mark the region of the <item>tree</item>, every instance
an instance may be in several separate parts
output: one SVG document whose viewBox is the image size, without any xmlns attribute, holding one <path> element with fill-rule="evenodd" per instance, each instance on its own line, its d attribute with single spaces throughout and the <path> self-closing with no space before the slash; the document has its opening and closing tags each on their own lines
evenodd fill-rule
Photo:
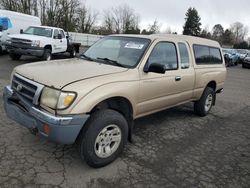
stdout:
<svg viewBox="0 0 250 188">
<path fill-rule="evenodd" d="M 0 4 L 2 8 L 7 10 L 19 12 L 27 14 L 33 14 L 31 13 L 35 12 L 34 15 L 37 13 L 37 7 L 34 7 L 37 5 L 37 1 L 35 0 L 1 0 L 0 3 Z"/>
<path fill-rule="evenodd" d="M 160 26 L 157 20 L 155 19 L 153 23 L 154 24 L 149 24 L 148 28 L 149 34 L 153 34 L 161 32 L 160 31 Z"/>
<path fill-rule="evenodd" d="M 241 42 L 238 44 L 234 44 L 234 46 L 233 47 L 237 49 L 248 49 L 249 45 L 248 47 L 248 42 L 244 41 L 242 42 Z"/>
<path fill-rule="evenodd" d="M 233 42 L 234 38 L 234 34 L 228 29 L 226 29 L 222 37 L 222 44 L 227 45 L 231 45 L 229 46 L 233 45 L 234 41 Z"/>
<path fill-rule="evenodd" d="M 104 19 L 103 23 L 104 27 L 112 33 L 130 33 L 134 31 L 134 32 L 138 33 L 139 27 L 139 15 L 135 13 L 134 9 L 133 9 L 126 4 L 124 4 L 113 8 L 109 10 L 105 10 L 104 13 Z"/>
<path fill-rule="evenodd" d="M 88 10 L 84 4 L 82 7 L 78 8 L 77 13 L 77 31 L 81 33 L 90 33 L 97 19 L 98 13 L 99 12 L 93 11 L 89 8 Z"/>
<path fill-rule="evenodd" d="M 209 32 L 207 28 L 204 28 L 201 32 L 200 37 L 204 38 L 211 39 L 212 37 L 211 33 Z"/>
<path fill-rule="evenodd" d="M 221 24 L 217 24 L 213 27 L 212 32 L 212 37 L 215 41 L 216 39 L 221 45 L 222 43 L 222 37 L 224 33 L 224 29 L 222 25 Z"/>
<path fill-rule="evenodd" d="M 200 21 L 201 19 L 199 15 L 198 14 L 197 10 L 195 8 L 191 8 L 191 7 L 187 10 L 185 21 L 186 21 L 183 28 L 184 30 L 183 29 L 183 34 L 186 35 L 199 36 L 201 31 L 201 25 Z"/>
<path fill-rule="evenodd" d="M 234 35 L 234 43 L 238 44 L 239 43 L 243 41 L 244 41 L 244 40 L 248 33 L 248 27 L 244 26 L 241 22 L 236 22 L 232 24 L 230 28 L 231 31 Z"/>
<path fill-rule="evenodd" d="M 156 19 L 155 19 L 153 23 L 148 25 L 148 29 L 147 30 L 145 29 L 142 30 L 141 34 L 147 35 L 159 33 L 160 31 L 160 25 Z"/>
</svg>

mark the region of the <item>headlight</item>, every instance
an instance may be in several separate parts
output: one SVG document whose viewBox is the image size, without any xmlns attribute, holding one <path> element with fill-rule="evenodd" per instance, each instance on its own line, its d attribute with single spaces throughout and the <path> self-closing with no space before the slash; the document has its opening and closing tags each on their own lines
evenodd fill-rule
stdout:
<svg viewBox="0 0 250 188">
<path fill-rule="evenodd" d="M 40 41 L 36 40 L 34 41 L 32 41 L 31 46 L 35 47 L 39 47 L 40 45 Z"/>
<path fill-rule="evenodd" d="M 41 97 L 40 103 L 43 105 L 44 105 L 55 110 L 55 109 L 59 109 L 60 110 L 64 109 L 68 107 L 72 104 L 76 97 L 76 93 L 72 92 L 64 92 L 59 90 L 53 89 L 46 87 L 43 90 Z"/>
</svg>

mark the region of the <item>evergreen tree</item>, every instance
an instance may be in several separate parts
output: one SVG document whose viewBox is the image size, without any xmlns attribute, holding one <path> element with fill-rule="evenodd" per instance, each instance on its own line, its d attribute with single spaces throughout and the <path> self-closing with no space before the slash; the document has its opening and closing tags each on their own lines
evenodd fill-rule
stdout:
<svg viewBox="0 0 250 188">
<path fill-rule="evenodd" d="M 201 24 L 200 21 L 201 19 L 199 15 L 198 14 L 197 10 L 194 8 L 192 8 L 190 7 L 187 12 L 186 15 L 185 21 L 186 21 L 183 28 L 184 30 L 183 29 L 183 34 L 186 35 L 199 36 L 201 31 L 201 26 L 200 28 Z"/>
</svg>

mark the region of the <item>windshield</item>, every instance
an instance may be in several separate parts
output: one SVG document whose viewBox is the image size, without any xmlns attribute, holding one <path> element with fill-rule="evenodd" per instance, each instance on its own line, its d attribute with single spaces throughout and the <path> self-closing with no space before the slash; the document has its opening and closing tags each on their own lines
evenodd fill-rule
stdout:
<svg viewBox="0 0 250 188">
<path fill-rule="evenodd" d="M 132 68 L 136 66 L 139 62 L 141 58 L 148 46 L 151 40 L 142 38 L 127 37 L 125 37 L 109 36 L 111 37 L 106 37 L 100 40 L 88 49 L 81 57 L 90 60 L 111 64 L 117 66 L 121 65 L 120 66 L 128 68 Z"/>
<path fill-rule="evenodd" d="M 35 27 L 29 27 L 22 33 L 26 34 L 35 35 L 47 37 L 52 37 L 52 29 L 47 28 Z"/>
</svg>

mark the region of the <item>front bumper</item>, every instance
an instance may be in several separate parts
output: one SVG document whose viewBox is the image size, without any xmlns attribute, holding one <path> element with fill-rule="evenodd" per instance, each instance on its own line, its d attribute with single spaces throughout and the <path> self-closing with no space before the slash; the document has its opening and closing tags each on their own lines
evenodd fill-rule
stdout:
<svg viewBox="0 0 250 188">
<path fill-rule="evenodd" d="M 37 56 L 40 57 L 44 54 L 44 48 L 38 47 L 33 47 L 24 45 L 14 44 L 10 44 L 6 43 L 5 46 L 6 44 L 6 49 L 7 49 L 9 53 L 11 53 L 23 55 Z"/>
<path fill-rule="evenodd" d="M 3 100 L 4 98 L 4 108 L 8 117 L 12 119 L 21 125 L 27 128 L 36 132 L 40 137 L 45 138 L 56 143 L 63 144 L 73 144 L 76 140 L 77 137 L 85 123 L 90 116 L 86 114 L 82 115 L 75 115 L 60 117 L 48 114 L 47 112 L 44 112 L 34 106 L 21 105 L 13 100 L 11 99 L 15 94 L 9 85 L 4 88 Z M 49 128 L 49 133 L 45 135 L 44 128 L 45 123 Z"/>
</svg>

